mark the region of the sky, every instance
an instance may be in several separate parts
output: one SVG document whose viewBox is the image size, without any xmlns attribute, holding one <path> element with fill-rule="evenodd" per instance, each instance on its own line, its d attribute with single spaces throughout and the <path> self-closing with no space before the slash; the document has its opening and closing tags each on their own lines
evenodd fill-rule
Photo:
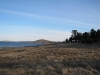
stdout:
<svg viewBox="0 0 100 75">
<path fill-rule="evenodd" d="M 0 40 L 19 41 L 34 41 L 40 39 L 44 39 L 54 41 L 63 41 L 71 36 L 71 31 L 73 30 L 77 30 L 78 32 L 82 32 L 82 33 L 86 31 L 89 32 L 93 27 L 95 30 L 100 29 L 100 0 L 0 0 Z"/>
</svg>

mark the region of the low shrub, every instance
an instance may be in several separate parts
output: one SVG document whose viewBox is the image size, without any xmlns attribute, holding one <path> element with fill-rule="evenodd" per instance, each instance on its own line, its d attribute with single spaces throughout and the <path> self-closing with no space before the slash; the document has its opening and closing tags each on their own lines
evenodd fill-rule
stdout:
<svg viewBox="0 0 100 75">
<path fill-rule="evenodd" d="M 97 43 L 98 41 L 99 40 L 95 38 L 93 41 L 95 42 L 93 43 Z"/>
<path fill-rule="evenodd" d="M 86 42 L 85 39 L 82 39 L 81 42 L 84 43 Z"/>
<path fill-rule="evenodd" d="M 87 45 L 88 44 L 93 44 L 93 39 L 89 38 L 86 40 Z"/>
</svg>

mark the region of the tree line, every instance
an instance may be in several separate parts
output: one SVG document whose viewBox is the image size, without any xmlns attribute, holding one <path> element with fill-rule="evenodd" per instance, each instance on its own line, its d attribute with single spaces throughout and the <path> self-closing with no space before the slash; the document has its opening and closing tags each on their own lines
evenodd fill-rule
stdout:
<svg viewBox="0 0 100 75">
<path fill-rule="evenodd" d="M 100 29 L 97 30 L 91 29 L 90 32 L 86 32 L 82 33 L 77 31 L 78 30 L 72 30 L 72 34 L 70 38 L 65 40 L 67 41 L 65 42 L 77 42 L 88 43 L 92 43 L 90 44 L 95 43 L 96 43 L 100 42 Z"/>
</svg>

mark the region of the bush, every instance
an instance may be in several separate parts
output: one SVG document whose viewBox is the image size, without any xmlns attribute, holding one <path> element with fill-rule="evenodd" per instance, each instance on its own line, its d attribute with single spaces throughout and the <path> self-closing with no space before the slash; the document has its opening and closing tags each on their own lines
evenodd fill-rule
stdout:
<svg viewBox="0 0 100 75">
<path fill-rule="evenodd" d="M 98 42 L 100 42 L 100 38 L 98 38 Z"/>
<path fill-rule="evenodd" d="M 93 41 L 95 42 L 93 43 L 97 43 L 98 41 L 99 40 L 95 38 Z"/>
<path fill-rule="evenodd" d="M 86 43 L 91 44 L 93 44 L 93 39 L 89 38 L 86 40 Z"/>
<path fill-rule="evenodd" d="M 84 43 L 86 42 L 85 39 L 82 39 L 81 42 Z"/>
</svg>

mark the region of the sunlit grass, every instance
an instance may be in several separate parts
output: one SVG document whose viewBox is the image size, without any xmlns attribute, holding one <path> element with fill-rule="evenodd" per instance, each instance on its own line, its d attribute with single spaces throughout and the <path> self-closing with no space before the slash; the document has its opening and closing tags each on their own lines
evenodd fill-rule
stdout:
<svg viewBox="0 0 100 75">
<path fill-rule="evenodd" d="M 12 48 L 4 49 L 6 48 L 1 49 L 0 54 L 0 75 L 100 75 L 100 48 L 98 44 L 89 45 L 85 44 L 86 45 L 80 44 L 56 44 L 54 45 L 50 45 L 37 47 L 33 47 L 17 48 Z"/>
</svg>

